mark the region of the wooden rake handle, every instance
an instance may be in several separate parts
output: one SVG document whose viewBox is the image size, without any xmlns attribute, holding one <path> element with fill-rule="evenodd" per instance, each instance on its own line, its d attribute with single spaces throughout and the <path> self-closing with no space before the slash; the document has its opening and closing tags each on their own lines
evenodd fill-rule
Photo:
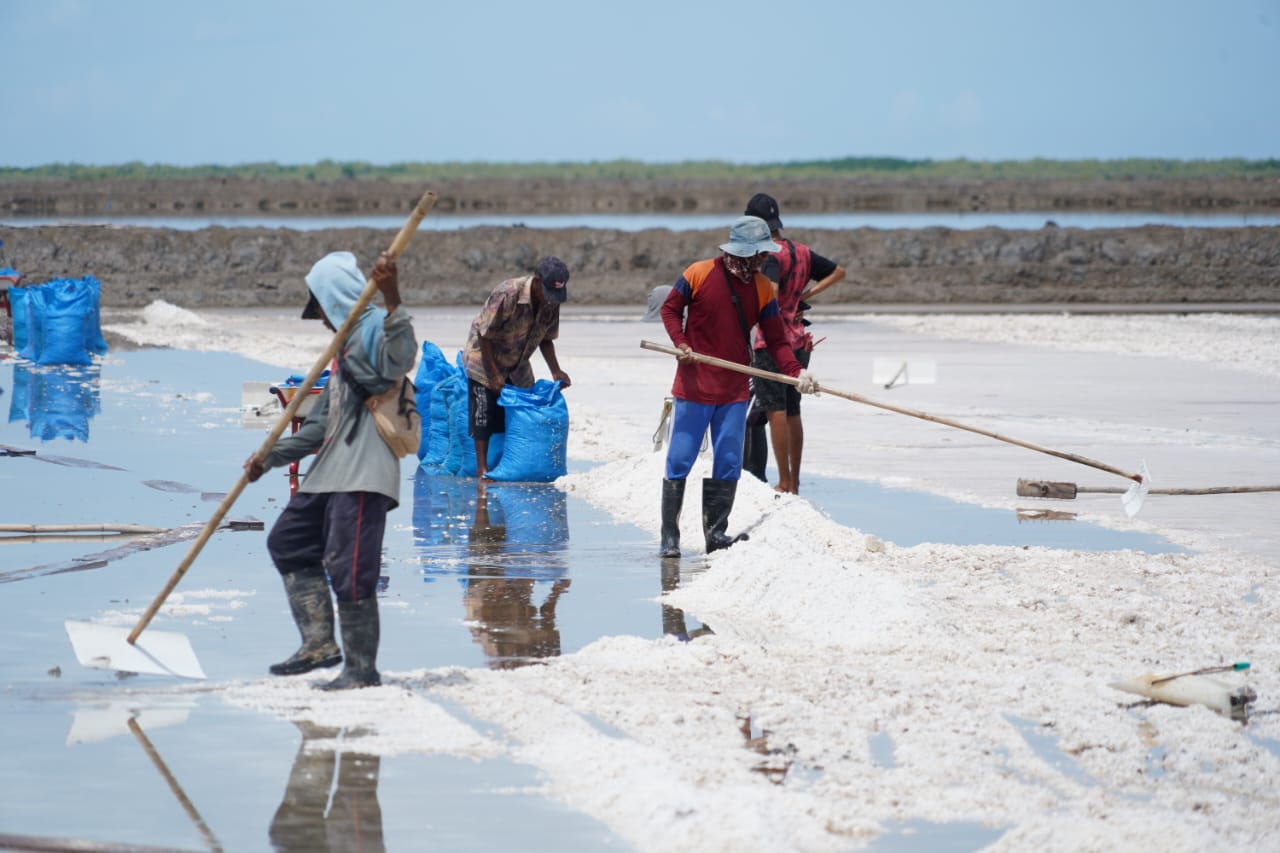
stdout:
<svg viewBox="0 0 1280 853">
<path fill-rule="evenodd" d="M 1074 454 L 1059 451 L 923 412 L 886 403 L 859 395 L 819 385 L 819 392 L 916 418 L 986 436 L 1004 442 L 1088 466 L 1141 483 L 1143 479 L 1141 474 L 1128 472 L 1105 463 Z M 799 380 L 779 373 L 771 372 L 690 351 L 687 356 L 696 361 L 756 377 L 795 386 L 799 385 Z M 680 357 L 683 353 L 679 349 L 641 340 L 641 348 Z"/>
<path fill-rule="evenodd" d="M 299 407 L 355 326 L 364 310 L 377 292 L 376 282 L 370 277 L 352 309 L 321 355 L 304 378 L 256 454 L 260 459 L 268 454 L 291 421 Z M 242 473 L 207 523 L 178 567 L 127 637 L 129 643 L 133 645 L 185 574 L 249 482 L 247 474 Z M 395 260 L 401 255 L 421 223 L 436 201 L 435 193 L 428 190 L 420 199 L 387 251 Z"/>
</svg>

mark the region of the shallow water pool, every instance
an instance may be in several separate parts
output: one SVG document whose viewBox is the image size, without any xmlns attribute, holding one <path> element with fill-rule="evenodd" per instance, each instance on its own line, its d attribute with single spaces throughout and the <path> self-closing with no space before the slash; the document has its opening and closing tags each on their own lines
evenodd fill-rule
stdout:
<svg viewBox="0 0 1280 853">
<path fill-rule="evenodd" d="M 802 493 L 835 521 L 905 547 L 927 543 L 1051 548 L 1089 552 L 1131 550 L 1153 553 L 1187 553 L 1185 549 L 1162 536 L 1130 530 L 1114 529 L 1075 519 L 1065 503 L 1028 500 L 1027 505 L 1036 515 L 973 505 L 917 491 L 890 488 L 874 483 L 807 476 Z"/>
<path fill-rule="evenodd" d="M 99 364 L 78 369 L 0 362 L 0 403 L 10 415 L 0 427 L 0 478 L 6 523 L 140 525 L 169 531 L 161 540 L 104 533 L 8 536 L 0 545 L 5 620 L 0 620 L 0 710 L 12 734 L 0 772 L 0 848 L 80 843 L 153 845 L 197 849 L 314 849 L 326 842 L 359 849 L 595 849 L 621 846 L 605 827 L 538 795 L 536 772 L 505 759 L 478 761 L 416 755 L 379 758 L 352 750 L 312 750 L 307 742 L 336 734 L 231 707 L 197 683 L 79 666 L 63 625 L 69 619 L 105 622 L 127 632 L 167 581 L 265 433 L 241 428 L 241 383 L 286 378 L 276 369 L 234 355 L 145 350 L 111 354 Z M 656 637 L 672 627 L 672 610 L 658 602 L 664 581 L 645 532 L 613 523 L 598 511 L 549 485 L 496 484 L 478 492 L 476 481 L 443 477 L 406 465 L 401 507 L 390 519 L 380 600 L 383 627 L 378 666 L 387 674 L 452 665 L 510 667 L 578 649 L 606 633 Z M 274 472 L 246 488 L 227 515 L 250 529 L 221 530 L 212 536 L 148 630 L 178 632 L 189 638 L 211 685 L 256 680 L 298 643 L 279 583 L 265 552 L 265 532 L 290 493 L 287 474 Z"/>
</svg>

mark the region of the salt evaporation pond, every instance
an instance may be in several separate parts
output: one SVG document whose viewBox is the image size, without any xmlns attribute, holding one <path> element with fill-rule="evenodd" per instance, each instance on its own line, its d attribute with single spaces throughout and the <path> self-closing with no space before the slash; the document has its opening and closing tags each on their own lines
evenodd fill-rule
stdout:
<svg viewBox="0 0 1280 853">
<path fill-rule="evenodd" d="M 19 361 L 0 362 L 0 403 L 10 415 L 0 427 L 5 522 L 26 524 L 117 523 L 186 531 L 187 540 L 142 550 L 136 538 L 99 534 L 7 538 L 0 550 L 5 599 L 0 705 L 12 734 L 0 776 L 0 830 L 16 839 L 85 839 L 100 843 L 261 850 L 347 838 L 359 826 L 364 843 L 404 850 L 421 844 L 424 832 L 447 849 L 596 849 L 622 846 L 600 824 L 535 794 L 535 771 L 504 759 L 477 761 L 419 755 L 384 757 L 306 747 L 331 733 L 217 702 L 217 682 L 256 680 L 297 641 L 259 528 L 272 522 L 289 493 L 288 479 L 279 472 L 246 489 L 227 515 L 250 529 L 215 533 L 170 601 L 178 613 L 158 617 L 152 628 L 186 633 L 210 677 L 207 691 L 149 676 L 131 677 L 78 665 L 63 626 L 69 618 L 130 626 L 164 584 L 264 433 L 242 427 L 241 390 L 247 380 L 282 380 L 278 369 L 236 355 L 141 349 L 114 353 L 87 367 L 42 367 Z M 380 667 L 386 672 L 441 667 L 511 667 L 574 651 L 607 634 L 695 636 L 709 627 L 657 599 L 682 576 L 657 561 L 652 533 L 613 521 L 591 505 L 550 485 L 494 484 L 479 492 L 476 482 L 406 466 L 401 507 L 392 517 L 386 544 Z M 808 496 L 837 520 L 896 541 L 976 541 L 1092 548 L 1172 549 L 1164 540 L 1078 524 L 1024 526 L 1005 511 L 983 510 L 915 493 L 813 478 Z M 933 834 L 914 832 L 881 840 L 895 850 Z M 700 568 L 695 556 L 681 566 L 686 575 Z M 954 841 L 966 834 L 945 826 L 939 830 Z M 145 679 L 146 697 L 132 689 Z"/>
</svg>

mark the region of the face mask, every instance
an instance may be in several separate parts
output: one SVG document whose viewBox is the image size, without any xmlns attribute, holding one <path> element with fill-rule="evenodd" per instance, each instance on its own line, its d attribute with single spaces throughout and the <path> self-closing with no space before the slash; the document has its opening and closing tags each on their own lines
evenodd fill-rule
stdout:
<svg viewBox="0 0 1280 853">
<path fill-rule="evenodd" d="M 744 258 L 725 253 L 724 260 L 726 268 L 736 277 L 746 283 L 751 283 L 755 275 L 763 265 L 766 255 L 761 253 L 749 258 Z"/>
</svg>

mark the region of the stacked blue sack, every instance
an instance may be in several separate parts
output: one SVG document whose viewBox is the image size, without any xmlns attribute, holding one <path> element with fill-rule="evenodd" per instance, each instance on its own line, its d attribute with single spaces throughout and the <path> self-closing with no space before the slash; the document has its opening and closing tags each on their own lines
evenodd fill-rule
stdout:
<svg viewBox="0 0 1280 853">
<path fill-rule="evenodd" d="M 531 388 L 505 387 L 498 400 L 505 413 L 506 433 L 495 433 L 489 440 L 486 466 L 489 479 L 511 482 L 550 482 L 567 473 L 568 406 L 558 382 L 538 379 Z M 418 397 L 418 408 L 423 424 L 423 436 L 419 452 L 420 466 L 427 470 L 462 477 L 474 477 L 477 473 L 474 442 L 468 430 L 468 381 L 460 351 L 451 365 L 437 346 L 429 341 L 422 344 L 422 356 L 414 383 Z"/>
<path fill-rule="evenodd" d="M 78 279 L 66 278 L 54 279 L 41 284 L 10 288 L 10 300 L 13 316 L 14 346 L 20 357 L 39 364 L 87 365 L 93 363 L 93 356 L 107 353 L 108 346 L 102 335 L 100 324 L 100 283 L 94 276 L 86 276 Z"/>
</svg>

